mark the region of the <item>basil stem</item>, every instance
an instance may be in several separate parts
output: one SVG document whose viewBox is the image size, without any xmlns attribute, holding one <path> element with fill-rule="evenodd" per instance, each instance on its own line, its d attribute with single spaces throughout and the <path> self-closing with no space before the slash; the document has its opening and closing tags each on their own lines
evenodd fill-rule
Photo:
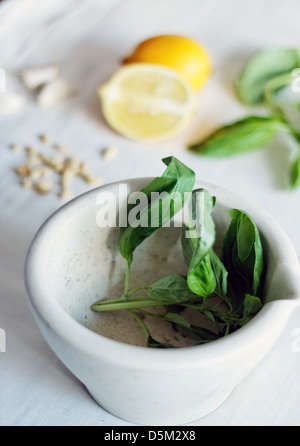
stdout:
<svg viewBox="0 0 300 446">
<path fill-rule="evenodd" d="M 113 311 L 120 310 L 137 309 L 149 307 L 160 306 L 165 306 L 170 304 L 170 300 L 161 300 L 160 302 L 156 302 L 151 298 L 147 298 L 147 296 L 139 296 L 139 298 L 135 297 L 136 298 L 127 298 L 125 301 L 123 298 L 112 301 L 111 300 L 101 301 L 97 303 L 92 305 L 92 310 L 99 312 Z"/>
<path fill-rule="evenodd" d="M 242 73 L 236 83 L 236 88 L 240 99 L 244 104 L 252 105 L 263 104 L 264 100 L 265 88 L 269 80 L 281 75 L 287 73 L 300 66 L 300 49 L 272 49 L 260 51 L 253 55 L 246 64 Z"/>
</svg>

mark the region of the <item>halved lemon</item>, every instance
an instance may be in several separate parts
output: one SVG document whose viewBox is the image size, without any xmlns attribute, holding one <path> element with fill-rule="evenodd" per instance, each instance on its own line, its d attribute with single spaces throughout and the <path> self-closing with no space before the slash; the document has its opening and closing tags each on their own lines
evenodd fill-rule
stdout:
<svg viewBox="0 0 300 446">
<path fill-rule="evenodd" d="M 159 65 L 138 63 L 124 66 L 117 71 L 108 82 L 99 88 L 98 93 L 101 99 L 103 115 L 111 127 L 119 133 L 131 139 L 156 142 L 168 139 L 180 133 L 189 125 L 196 111 L 197 102 L 194 90 L 176 71 Z"/>
</svg>

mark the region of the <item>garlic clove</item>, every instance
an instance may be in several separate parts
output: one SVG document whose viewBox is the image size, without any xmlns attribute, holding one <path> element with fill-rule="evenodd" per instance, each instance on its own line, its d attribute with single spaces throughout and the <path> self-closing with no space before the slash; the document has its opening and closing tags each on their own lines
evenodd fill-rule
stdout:
<svg viewBox="0 0 300 446">
<path fill-rule="evenodd" d="M 104 160 L 109 161 L 113 160 L 118 154 L 118 150 L 116 147 L 112 146 L 107 148 L 106 148 L 102 150 L 101 155 Z"/>
<path fill-rule="evenodd" d="M 66 81 L 62 79 L 59 79 L 46 85 L 41 89 L 37 97 L 37 102 L 40 107 L 44 109 L 47 109 L 56 105 L 62 102 L 75 94 L 75 90 L 72 85 L 71 85 Z"/>
<path fill-rule="evenodd" d="M 58 64 L 51 64 L 53 65 L 48 65 L 31 68 L 21 71 L 20 76 L 22 80 L 26 87 L 30 90 L 35 90 L 44 85 L 54 81 L 58 76 L 60 68 Z"/>
<path fill-rule="evenodd" d="M 0 116 L 12 114 L 17 112 L 21 110 L 24 106 L 26 101 L 24 97 L 23 96 L 8 92 L 0 92 Z"/>
</svg>

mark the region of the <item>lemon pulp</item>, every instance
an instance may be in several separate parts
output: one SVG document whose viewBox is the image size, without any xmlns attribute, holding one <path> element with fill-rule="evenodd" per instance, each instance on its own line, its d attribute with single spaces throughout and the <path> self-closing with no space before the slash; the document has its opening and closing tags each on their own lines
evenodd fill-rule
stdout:
<svg viewBox="0 0 300 446">
<path fill-rule="evenodd" d="M 118 70 L 112 78 L 103 86 L 99 90 L 99 94 L 102 101 L 102 108 L 104 116 L 110 125 L 118 132 L 132 139 L 157 141 L 167 139 L 181 132 L 190 123 L 195 111 L 195 96 L 190 86 L 174 70 L 155 64 L 142 64 L 138 63 L 125 66 Z"/>
</svg>

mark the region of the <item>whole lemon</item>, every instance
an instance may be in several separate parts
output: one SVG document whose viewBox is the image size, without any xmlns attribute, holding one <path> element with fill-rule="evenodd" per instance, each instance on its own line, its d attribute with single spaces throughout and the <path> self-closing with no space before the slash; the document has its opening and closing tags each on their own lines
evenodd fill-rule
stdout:
<svg viewBox="0 0 300 446">
<path fill-rule="evenodd" d="M 148 63 L 164 65 L 179 72 L 196 90 L 200 89 L 207 80 L 212 70 L 210 57 L 205 48 L 198 42 L 188 37 L 176 35 L 160 35 L 148 39 L 140 43 L 135 49 L 131 55 L 124 60 L 124 64 L 135 63 Z"/>
</svg>

